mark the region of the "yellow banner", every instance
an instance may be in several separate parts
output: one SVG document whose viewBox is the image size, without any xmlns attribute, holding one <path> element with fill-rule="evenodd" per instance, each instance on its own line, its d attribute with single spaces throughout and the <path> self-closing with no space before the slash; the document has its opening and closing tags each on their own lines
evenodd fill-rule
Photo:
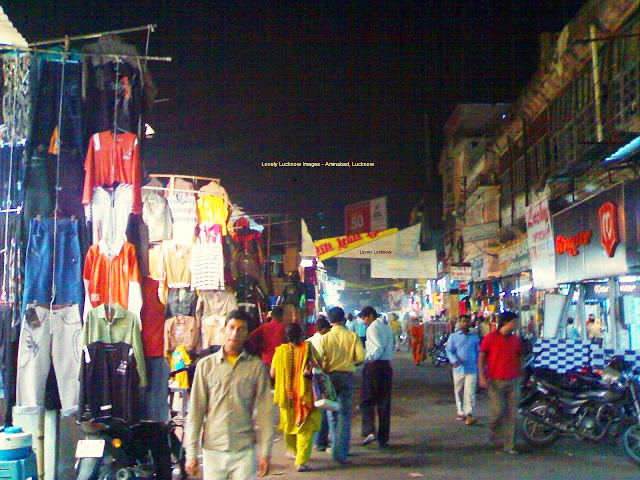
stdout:
<svg viewBox="0 0 640 480">
<path fill-rule="evenodd" d="M 399 232 L 397 228 L 393 228 L 386 230 L 355 234 L 318 240 L 314 242 L 318 259 L 322 261 L 379 239 Z"/>
</svg>

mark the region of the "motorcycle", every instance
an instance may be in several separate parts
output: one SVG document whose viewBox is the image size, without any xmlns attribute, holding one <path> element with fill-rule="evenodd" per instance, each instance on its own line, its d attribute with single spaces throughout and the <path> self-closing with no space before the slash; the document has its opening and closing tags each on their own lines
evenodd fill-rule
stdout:
<svg viewBox="0 0 640 480">
<path fill-rule="evenodd" d="M 177 425 L 173 422 L 160 422 L 144 421 L 132 425 L 119 420 L 111 419 L 81 423 L 87 439 L 78 441 L 76 453 L 76 480 L 119 480 L 150 479 L 169 480 L 173 477 L 183 480 L 187 478 L 184 466 L 185 460 L 182 445 L 175 433 Z"/>
<path fill-rule="evenodd" d="M 446 354 L 446 344 L 449 337 L 449 333 L 443 333 L 438 336 L 434 342 L 434 346 L 430 349 L 428 353 L 431 358 L 431 363 L 435 368 L 443 364 L 449 363 L 449 360 Z"/>
<path fill-rule="evenodd" d="M 636 382 L 630 380 L 633 375 L 633 369 L 627 364 L 621 364 L 618 359 L 608 365 L 601 375 L 587 372 L 574 372 L 568 375 L 563 375 L 544 369 L 531 370 L 522 387 L 522 397 L 519 404 L 519 412 L 523 418 L 523 431 L 526 441 L 532 445 L 543 446 L 550 445 L 562 435 L 573 435 L 581 439 L 597 441 L 618 436 L 625 427 L 638 421 Z M 624 371 L 617 370 L 624 366 Z"/>
</svg>

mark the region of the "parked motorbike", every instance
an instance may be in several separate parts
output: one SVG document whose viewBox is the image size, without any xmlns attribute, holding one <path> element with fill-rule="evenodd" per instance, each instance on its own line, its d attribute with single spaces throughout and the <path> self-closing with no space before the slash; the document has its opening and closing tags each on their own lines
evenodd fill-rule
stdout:
<svg viewBox="0 0 640 480">
<path fill-rule="evenodd" d="M 431 362 L 433 366 L 437 367 L 443 364 L 449 363 L 449 360 L 446 354 L 446 344 L 449 337 L 449 333 L 442 333 L 435 339 L 434 346 L 427 352 L 431 358 Z"/>
<path fill-rule="evenodd" d="M 596 441 L 617 436 L 628 426 L 638 422 L 637 391 L 638 385 L 637 380 L 633 381 L 633 370 L 630 365 L 622 363 L 617 359 L 606 367 L 600 376 L 593 372 L 573 372 L 567 376 L 545 369 L 531 370 L 523 385 L 519 411 L 523 418 L 523 433 L 528 443 L 538 446 L 551 445 L 560 435 L 573 435 L 581 439 Z M 640 444 L 637 456 L 640 460 Z M 617 370 L 624 366 L 624 371 Z"/>
<path fill-rule="evenodd" d="M 175 434 L 176 423 L 171 422 L 157 422 L 145 421 L 132 425 L 113 419 L 96 422 L 86 422 L 81 424 L 87 438 L 79 441 L 76 452 L 76 475 L 77 480 L 122 480 L 147 479 L 170 480 L 173 476 L 182 480 L 187 478 L 182 444 Z"/>
</svg>

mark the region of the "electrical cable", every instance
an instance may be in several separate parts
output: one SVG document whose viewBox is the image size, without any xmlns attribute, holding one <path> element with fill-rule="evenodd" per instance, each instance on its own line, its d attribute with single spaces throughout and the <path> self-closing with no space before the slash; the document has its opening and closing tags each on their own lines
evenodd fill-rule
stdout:
<svg viewBox="0 0 640 480">
<path fill-rule="evenodd" d="M 52 271 L 52 287 L 49 312 L 53 311 L 53 306 L 56 293 L 56 280 L 57 238 L 57 226 L 59 210 L 59 193 L 61 189 L 60 184 L 60 173 L 61 147 L 62 127 L 61 129 L 64 95 L 65 71 L 67 55 L 61 57 L 62 63 L 60 94 L 60 98 L 58 116 L 58 133 L 56 153 L 56 174 L 55 197 L 55 203 L 53 221 L 53 248 Z"/>
</svg>

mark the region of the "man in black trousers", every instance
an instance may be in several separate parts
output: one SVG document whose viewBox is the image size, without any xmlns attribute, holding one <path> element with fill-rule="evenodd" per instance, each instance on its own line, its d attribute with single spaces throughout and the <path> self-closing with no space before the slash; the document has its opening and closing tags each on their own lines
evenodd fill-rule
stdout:
<svg viewBox="0 0 640 480">
<path fill-rule="evenodd" d="M 389 439 L 391 407 L 392 369 L 391 364 L 394 343 L 393 334 L 389 326 L 377 318 L 378 314 L 372 306 L 366 306 L 359 314 L 367 328 L 366 339 L 366 349 L 361 396 L 362 427 L 363 445 L 368 445 L 377 439 L 381 448 L 386 448 Z M 377 409 L 378 417 L 378 427 L 376 436 L 375 419 L 375 409 Z"/>
</svg>

